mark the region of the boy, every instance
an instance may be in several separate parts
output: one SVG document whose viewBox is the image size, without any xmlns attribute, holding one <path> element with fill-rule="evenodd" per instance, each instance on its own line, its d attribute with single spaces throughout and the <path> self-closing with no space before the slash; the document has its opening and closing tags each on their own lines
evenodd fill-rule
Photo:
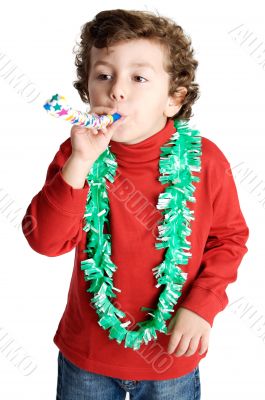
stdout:
<svg viewBox="0 0 265 400">
<path fill-rule="evenodd" d="M 247 250 L 246 243 L 249 231 L 241 211 L 235 185 L 228 161 L 220 149 L 209 139 L 201 137 L 201 168 L 195 190 L 195 202 L 189 201 L 187 206 L 194 214 L 190 237 L 192 256 L 187 264 L 180 267 L 187 277 L 168 327 L 168 332 L 157 331 L 157 339 L 150 341 L 136 350 L 108 337 L 109 332 L 98 323 L 98 315 L 91 301 L 92 296 L 79 265 L 89 258 L 86 251 L 87 236 L 83 221 L 89 194 L 97 190 L 86 179 L 92 167 L 109 145 L 118 165 L 114 182 L 107 181 L 110 216 L 103 232 L 111 236 L 111 260 L 117 268 L 112 279 L 117 290 L 113 304 L 127 314 L 124 323 L 130 321 L 136 323 L 143 320 L 142 306 L 155 309 L 161 290 L 157 288 L 152 269 L 165 259 L 164 248 L 155 249 L 155 240 L 158 235 L 158 223 L 163 214 L 155 208 L 159 194 L 166 190 L 158 180 L 161 149 L 176 131 L 174 120 L 190 120 L 192 103 L 198 98 L 198 85 L 193 81 L 198 62 L 194 59 L 190 41 L 184 34 L 182 28 L 169 19 L 156 16 L 146 11 L 130 11 L 118 9 L 100 12 L 82 28 L 81 41 L 76 56 L 78 81 L 73 82 L 83 101 L 90 104 L 92 113 L 120 113 L 122 118 L 106 128 L 99 131 L 73 126 L 70 137 L 60 147 L 48 169 L 46 181 L 42 189 L 32 200 L 22 221 L 23 232 L 30 246 L 39 253 L 48 256 L 58 256 L 75 249 L 75 261 L 66 307 L 53 340 L 59 349 L 57 399 L 125 399 L 126 391 L 131 393 L 135 400 L 174 399 L 186 400 L 200 397 L 199 361 L 207 355 L 210 331 L 215 315 L 226 307 L 228 300 L 225 290 L 228 284 L 236 280 L 238 266 Z M 29 218 L 37 222 L 34 229 L 29 229 Z M 103 194 L 96 199 L 103 201 Z"/>
</svg>

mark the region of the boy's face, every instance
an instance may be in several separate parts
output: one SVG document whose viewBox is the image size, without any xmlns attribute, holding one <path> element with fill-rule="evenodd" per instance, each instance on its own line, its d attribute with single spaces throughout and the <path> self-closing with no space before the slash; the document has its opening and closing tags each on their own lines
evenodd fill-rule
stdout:
<svg viewBox="0 0 265 400">
<path fill-rule="evenodd" d="M 91 64 L 88 82 L 88 88 L 91 108 L 98 106 L 112 107 L 116 107 L 117 113 L 128 116 L 121 126 L 115 130 L 111 140 L 128 144 L 138 143 L 163 129 L 167 121 L 167 117 L 170 117 L 177 113 L 186 94 L 186 89 L 182 87 L 181 95 L 173 96 L 168 97 L 169 85 L 169 75 L 164 69 L 165 55 L 163 49 L 159 44 L 146 39 L 136 39 L 126 42 L 120 42 L 112 47 L 99 49 L 93 46 L 91 50 Z M 136 63 L 143 64 L 150 64 L 148 65 L 136 65 Z"/>
</svg>

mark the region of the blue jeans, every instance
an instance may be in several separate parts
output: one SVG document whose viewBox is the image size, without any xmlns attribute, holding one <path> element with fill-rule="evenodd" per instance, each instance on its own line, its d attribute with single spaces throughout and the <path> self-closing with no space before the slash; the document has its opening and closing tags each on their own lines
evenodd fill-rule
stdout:
<svg viewBox="0 0 265 400">
<path fill-rule="evenodd" d="M 199 365 L 191 372 L 181 377 L 167 380 L 123 380 L 91 372 L 82 369 L 71 363 L 59 350 L 58 359 L 58 369 L 57 392 L 56 400 L 125 400 L 127 391 L 131 400 L 199 400 L 201 396 Z"/>
</svg>

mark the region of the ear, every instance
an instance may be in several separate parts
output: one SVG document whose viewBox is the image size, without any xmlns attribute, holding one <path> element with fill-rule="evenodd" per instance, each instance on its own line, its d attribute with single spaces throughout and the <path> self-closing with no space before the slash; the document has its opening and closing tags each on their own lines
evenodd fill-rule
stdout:
<svg viewBox="0 0 265 400">
<path fill-rule="evenodd" d="M 176 92 L 172 95 L 168 97 L 167 103 L 165 108 L 164 113 L 167 117 L 171 117 L 174 115 L 178 113 L 181 108 L 182 104 L 187 93 L 187 89 L 184 87 L 179 87 Z"/>
</svg>

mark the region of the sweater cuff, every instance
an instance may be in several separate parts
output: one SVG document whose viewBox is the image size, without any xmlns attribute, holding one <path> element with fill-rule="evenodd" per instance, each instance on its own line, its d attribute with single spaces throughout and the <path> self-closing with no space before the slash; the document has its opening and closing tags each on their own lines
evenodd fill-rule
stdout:
<svg viewBox="0 0 265 400">
<path fill-rule="evenodd" d="M 221 312 L 225 308 L 220 299 L 209 289 L 200 287 L 194 284 L 191 289 L 187 296 L 181 304 L 180 306 L 188 309 L 196 313 L 207 321 L 212 327 L 214 319 L 217 313 Z"/>
<path fill-rule="evenodd" d="M 85 211 L 85 207 L 87 199 L 89 189 L 89 185 L 86 179 L 83 189 L 74 188 L 65 181 L 62 174 L 62 166 L 58 172 L 57 172 L 49 183 L 44 186 L 44 191 L 50 203 L 56 208 L 62 212 L 67 214 L 76 215 L 83 215 Z"/>
</svg>

